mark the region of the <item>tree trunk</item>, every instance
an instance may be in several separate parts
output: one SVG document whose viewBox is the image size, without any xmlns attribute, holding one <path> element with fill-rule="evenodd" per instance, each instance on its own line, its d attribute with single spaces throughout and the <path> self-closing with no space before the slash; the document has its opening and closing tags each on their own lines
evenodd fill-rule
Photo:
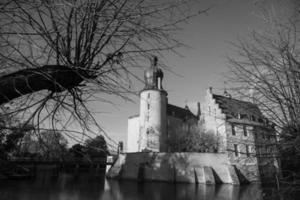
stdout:
<svg viewBox="0 0 300 200">
<path fill-rule="evenodd" d="M 84 79 L 87 75 L 85 72 L 84 74 L 82 69 L 80 73 L 80 71 L 66 66 L 54 65 L 46 65 L 40 68 L 22 70 L 9 74 L 0 77 L 0 105 L 1 105 L 21 96 L 31 93 L 43 90 L 48 90 L 54 92 L 61 92 L 67 89 L 70 89 L 79 85 Z"/>
</svg>

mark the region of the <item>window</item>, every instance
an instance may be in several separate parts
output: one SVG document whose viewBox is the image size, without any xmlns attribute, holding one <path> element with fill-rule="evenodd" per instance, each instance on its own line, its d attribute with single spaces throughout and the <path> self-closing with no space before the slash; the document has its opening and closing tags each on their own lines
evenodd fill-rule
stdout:
<svg viewBox="0 0 300 200">
<path fill-rule="evenodd" d="M 150 93 L 148 93 L 148 100 L 150 97 Z"/>
<path fill-rule="evenodd" d="M 216 121 L 216 109 L 214 109 L 214 117 Z"/>
<path fill-rule="evenodd" d="M 250 157 L 250 153 L 251 149 L 249 145 L 246 145 L 246 153 L 247 157 Z"/>
<path fill-rule="evenodd" d="M 257 138 L 257 132 L 254 132 L 254 137 Z"/>
<path fill-rule="evenodd" d="M 150 104 L 148 102 L 147 107 L 147 109 L 150 110 Z"/>
<path fill-rule="evenodd" d="M 243 125 L 243 130 L 244 136 L 248 136 L 247 129 L 246 125 Z"/>
<path fill-rule="evenodd" d="M 232 131 L 232 135 L 236 136 L 234 135 L 236 135 L 235 129 L 235 125 L 233 124 L 231 124 Z"/>
<path fill-rule="evenodd" d="M 234 144 L 234 152 L 236 157 L 240 156 L 239 155 L 238 149 L 238 145 L 236 144 Z"/>
</svg>

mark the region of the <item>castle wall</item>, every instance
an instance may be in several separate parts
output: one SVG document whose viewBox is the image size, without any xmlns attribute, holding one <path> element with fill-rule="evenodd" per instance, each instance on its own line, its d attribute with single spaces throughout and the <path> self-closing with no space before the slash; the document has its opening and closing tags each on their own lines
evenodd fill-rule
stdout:
<svg viewBox="0 0 300 200">
<path fill-rule="evenodd" d="M 252 181 L 260 180 L 260 176 L 258 166 L 254 136 L 254 131 L 253 126 L 242 124 L 230 122 L 226 122 L 227 142 L 227 148 L 229 160 L 230 163 L 238 168 L 240 173 L 239 175 L 243 177 L 248 177 L 247 180 L 251 182 Z M 247 131 L 246 137 L 244 131 Z M 232 133 L 234 130 L 234 134 Z"/>
<path fill-rule="evenodd" d="M 240 175 L 248 177 L 250 181 L 265 178 L 269 179 L 274 177 L 274 176 L 278 171 L 279 166 L 275 158 L 276 148 L 274 145 L 276 142 L 276 137 L 272 134 L 272 130 L 263 124 L 256 122 L 249 121 L 236 119 L 231 119 L 226 123 L 227 135 L 228 156 L 231 164 L 237 166 L 240 171 Z M 233 128 L 235 133 L 233 135 Z M 274 137 L 267 137 L 271 135 Z"/>
<path fill-rule="evenodd" d="M 128 120 L 128 124 L 127 141 L 127 145 L 126 152 L 138 152 L 139 130 L 139 116 L 134 116 L 136 117 L 130 117 Z"/>
<path fill-rule="evenodd" d="M 122 156 L 122 168 L 117 175 L 111 173 L 120 168 L 120 162 L 112 167 L 108 173 L 108 177 L 117 177 L 121 179 L 127 179 L 151 181 L 165 181 L 174 182 L 199 183 L 212 184 L 221 183 L 240 184 L 239 180 L 235 170 L 228 161 L 227 154 L 215 153 L 152 153 L 141 152 L 137 153 L 131 153 L 125 154 L 125 160 Z"/>
<path fill-rule="evenodd" d="M 277 146 L 277 142 L 275 134 L 275 129 L 257 126 L 255 128 L 254 126 L 256 145 L 256 150 L 257 148 L 256 154 L 258 162 L 258 166 L 260 171 L 261 178 L 266 180 L 273 179 L 274 181 L 274 176 L 280 174 L 280 170 L 278 158 Z"/>
</svg>

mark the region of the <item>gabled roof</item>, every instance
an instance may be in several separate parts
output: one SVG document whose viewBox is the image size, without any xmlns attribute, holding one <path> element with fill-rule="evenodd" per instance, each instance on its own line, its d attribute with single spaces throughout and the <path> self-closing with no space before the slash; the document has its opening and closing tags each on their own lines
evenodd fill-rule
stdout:
<svg viewBox="0 0 300 200">
<path fill-rule="evenodd" d="M 175 117 L 183 120 L 188 119 L 195 118 L 193 119 L 198 119 L 198 117 L 191 112 L 188 108 L 189 107 L 183 108 L 170 104 L 168 104 L 167 107 L 167 115 L 169 116 L 173 116 Z"/>
<path fill-rule="evenodd" d="M 254 117 L 256 120 L 263 119 L 264 117 L 257 105 L 253 104 L 254 103 L 239 100 L 224 96 L 213 94 L 212 95 L 216 102 L 219 106 L 222 111 L 226 116 L 238 118 L 238 114 L 240 118 L 248 118 L 250 119 Z"/>
</svg>

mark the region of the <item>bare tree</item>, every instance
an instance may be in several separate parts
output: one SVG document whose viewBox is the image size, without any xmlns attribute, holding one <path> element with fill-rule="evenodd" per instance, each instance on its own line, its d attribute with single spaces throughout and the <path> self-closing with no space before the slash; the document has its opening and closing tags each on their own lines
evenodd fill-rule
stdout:
<svg viewBox="0 0 300 200">
<path fill-rule="evenodd" d="M 300 38 L 299 25 L 299 12 L 296 10 L 300 7 L 297 3 L 293 8 L 297 11 L 284 20 L 279 18 L 273 9 L 271 15 L 265 6 L 263 9 L 264 13 L 263 18 L 266 22 L 267 31 L 254 31 L 247 40 L 241 40 L 234 45 L 236 51 L 236 55 L 229 58 L 229 64 L 231 71 L 228 81 L 232 83 L 232 89 L 242 98 L 250 100 L 257 104 L 270 121 L 275 122 L 277 133 L 280 139 L 281 160 L 286 158 L 299 166 L 300 156 L 300 99 L 300 48 L 299 44 Z M 296 168 L 290 168 L 293 172 L 299 176 L 299 170 L 297 166 Z M 282 161 L 284 166 L 286 160 Z"/>
<path fill-rule="evenodd" d="M 67 130 L 69 125 L 75 121 L 85 130 L 91 131 L 90 125 L 93 124 L 98 126 L 86 103 L 89 98 L 104 102 L 107 95 L 114 95 L 128 100 L 128 94 L 132 94 L 131 85 L 134 79 L 140 80 L 135 75 L 137 69 L 141 69 L 153 54 L 163 56 L 163 52 L 173 51 L 182 44 L 173 37 L 180 25 L 191 17 L 198 15 L 208 10 L 198 10 L 192 9 L 192 0 L 177 1 L 129 0 L 45 0 L 7 0 L 0 4 L 0 104 L 10 103 L 9 111 L 3 111 L 5 115 L 17 114 L 25 120 L 24 124 L 31 123 L 35 124 L 37 129 L 42 128 L 43 124 L 50 124 L 52 129 Z M 80 134 L 83 132 L 73 132 L 68 136 L 76 138 L 76 134 Z M 166 67 L 162 62 L 162 67 Z"/>
</svg>

